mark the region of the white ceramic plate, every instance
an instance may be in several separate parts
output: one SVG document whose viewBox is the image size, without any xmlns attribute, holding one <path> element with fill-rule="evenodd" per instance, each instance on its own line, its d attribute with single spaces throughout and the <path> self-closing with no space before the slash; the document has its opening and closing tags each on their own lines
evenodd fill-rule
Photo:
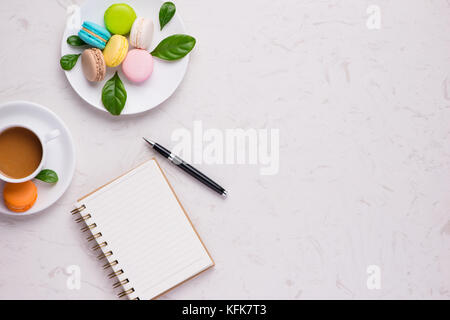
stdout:
<svg viewBox="0 0 450 320">
<path fill-rule="evenodd" d="M 21 213 L 16 213 L 11 211 L 5 206 L 2 195 L 0 198 L 0 212 L 5 214 L 17 216 L 30 215 L 41 211 L 47 208 L 56 202 L 63 194 L 67 189 L 71 182 L 75 168 L 75 156 L 74 147 L 71 135 L 67 127 L 58 116 L 48 109 L 40 105 L 34 103 L 23 101 L 17 101 L 0 105 L 0 127 L 9 124 L 21 124 L 33 128 L 36 132 L 44 134 L 54 129 L 60 130 L 60 136 L 54 140 L 50 141 L 47 146 L 48 150 L 46 162 L 44 168 L 51 169 L 58 173 L 59 181 L 53 185 L 45 183 L 35 179 L 34 181 L 38 189 L 38 197 L 34 206 L 28 211 Z M 4 182 L 0 180 L 0 192 L 3 191 Z"/>
<path fill-rule="evenodd" d="M 183 79 L 189 62 L 189 55 L 180 60 L 171 62 L 155 58 L 153 75 L 145 82 L 137 85 L 127 80 L 121 70 L 121 66 L 114 68 L 107 68 L 107 73 L 104 81 L 96 83 L 91 83 L 86 80 L 82 72 L 80 60 L 72 70 L 65 72 L 69 82 L 78 95 L 94 107 L 107 112 L 101 101 L 101 93 L 105 82 L 113 76 L 115 71 L 119 70 L 119 75 L 124 84 L 127 91 L 127 102 L 121 114 L 136 114 L 154 108 L 171 96 Z M 62 55 L 82 52 L 82 50 L 70 47 L 65 41 L 69 36 L 77 34 L 83 21 L 90 21 L 104 26 L 103 17 L 106 10 L 111 4 L 121 2 L 126 3 L 133 7 L 137 15 L 152 19 L 154 23 L 154 35 L 149 51 L 153 50 L 161 40 L 173 34 L 185 33 L 185 27 L 177 12 L 167 25 L 160 32 L 159 17 L 159 10 L 163 2 L 159 0 L 142 0 L 128 1 L 106 0 L 86 0 L 81 7 L 73 6 L 68 8 L 69 15 L 62 41 Z"/>
</svg>

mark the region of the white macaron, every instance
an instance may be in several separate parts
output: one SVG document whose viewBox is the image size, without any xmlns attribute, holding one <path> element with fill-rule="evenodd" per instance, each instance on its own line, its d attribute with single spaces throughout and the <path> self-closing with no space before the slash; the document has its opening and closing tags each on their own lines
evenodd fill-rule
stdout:
<svg viewBox="0 0 450 320">
<path fill-rule="evenodd" d="M 138 17 L 134 22 L 131 29 L 129 40 L 131 45 L 139 49 L 147 49 L 150 45 L 152 41 L 154 29 L 154 25 L 152 20 L 142 17 Z"/>
</svg>

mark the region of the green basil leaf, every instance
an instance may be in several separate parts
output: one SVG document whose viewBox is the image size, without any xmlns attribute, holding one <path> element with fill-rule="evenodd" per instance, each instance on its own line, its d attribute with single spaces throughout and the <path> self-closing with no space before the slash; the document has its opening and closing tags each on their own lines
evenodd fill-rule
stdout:
<svg viewBox="0 0 450 320">
<path fill-rule="evenodd" d="M 38 179 L 44 182 L 49 183 L 55 183 L 59 181 L 58 176 L 56 172 L 52 170 L 48 169 L 43 169 L 36 177 L 36 179 Z"/>
<path fill-rule="evenodd" d="M 72 46 L 77 47 L 83 46 L 87 45 L 80 37 L 76 35 L 72 35 L 67 38 L 67 43 Z"/>
<path fill-rule="evenodd" d="M 195 38 L 188 35 L 182 34 L 176 34 L 166 38 L 161 41 L 158 45 L 151 53 L 152 55 L 161 59 L 168 60 L 177 60 L 182 58 L 188 54 L 194 47 L 196 42 Z"/>
<path fill-rule="evenodd" d="M 71 54 L 61 57 L 60 62 L 61 67 L 65 70 L 70 70 L 75 66 L 77 62 L 79 57 L 82 54 Z"/>
<path fill-rule="evenodd" d="M 162 30 L 165 25 L 170 21 L 175 14 L 176 10 L 175 4 L 171 2 L 167 2 L 163 3 L 160 9 L 159 14 L 160 30 Z"/>
<path fill-rule="evenodd" d="M 120 114 L 124 107 L 127 99 L 127 93 L 123 83 L 119 77 L 117 71 L 116 71 L 114 75 L 111 79 L 106 82 L 102 90 L 102 102 L 106 109 L 113 115 L 120 115 Z"/>
</svg>

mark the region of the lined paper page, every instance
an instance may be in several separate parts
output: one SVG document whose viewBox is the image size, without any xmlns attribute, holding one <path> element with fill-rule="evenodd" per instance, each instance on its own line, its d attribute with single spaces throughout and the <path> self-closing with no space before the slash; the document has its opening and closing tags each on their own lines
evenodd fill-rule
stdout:
<svg viewBox="0 0 450 320">
<path fill-rule="evenodd" d="M 127 278 L 130 282 L 125 288 L 133 287 L 135 291 L 130 297 L 138 297 L 142 299 L 149 299 L 153 298 L 213 265 L 213 262 L 169 186 L 155 160 L 150 160 L 142 165 L 92 194 L 79 202 L 86 205 L 86 210 L 92 217 L 87 223 L 95 222 L 97 226 L 92 232 L 101 232 L 103 236 L 96 240 L 100 243 L 107 240 L 108 245 L 103 249 L 104 253 L 110 250 L 114 253 L 108 260 L 112 261 L 116 260 L 120 263 L 113 270 L 123 269 L 124 273 L 119 279 Z"/>
</svg>

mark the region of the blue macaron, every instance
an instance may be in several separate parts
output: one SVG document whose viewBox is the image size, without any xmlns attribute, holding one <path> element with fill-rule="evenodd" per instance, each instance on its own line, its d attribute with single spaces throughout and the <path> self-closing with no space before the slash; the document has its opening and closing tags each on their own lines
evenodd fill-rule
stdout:
<svg viewBox="0 0 450 320">
<path fill-rule="evenodd" d="M 107 42 L 111 37 L 110 32 L 105 28 L 97 24 L 90 22 L 84 22 L 81 29 L 78 34 L 78 35 L 83 41 L 92 46 L 98 48 L 102 50 L 105 48 Z"/>
</svg>

